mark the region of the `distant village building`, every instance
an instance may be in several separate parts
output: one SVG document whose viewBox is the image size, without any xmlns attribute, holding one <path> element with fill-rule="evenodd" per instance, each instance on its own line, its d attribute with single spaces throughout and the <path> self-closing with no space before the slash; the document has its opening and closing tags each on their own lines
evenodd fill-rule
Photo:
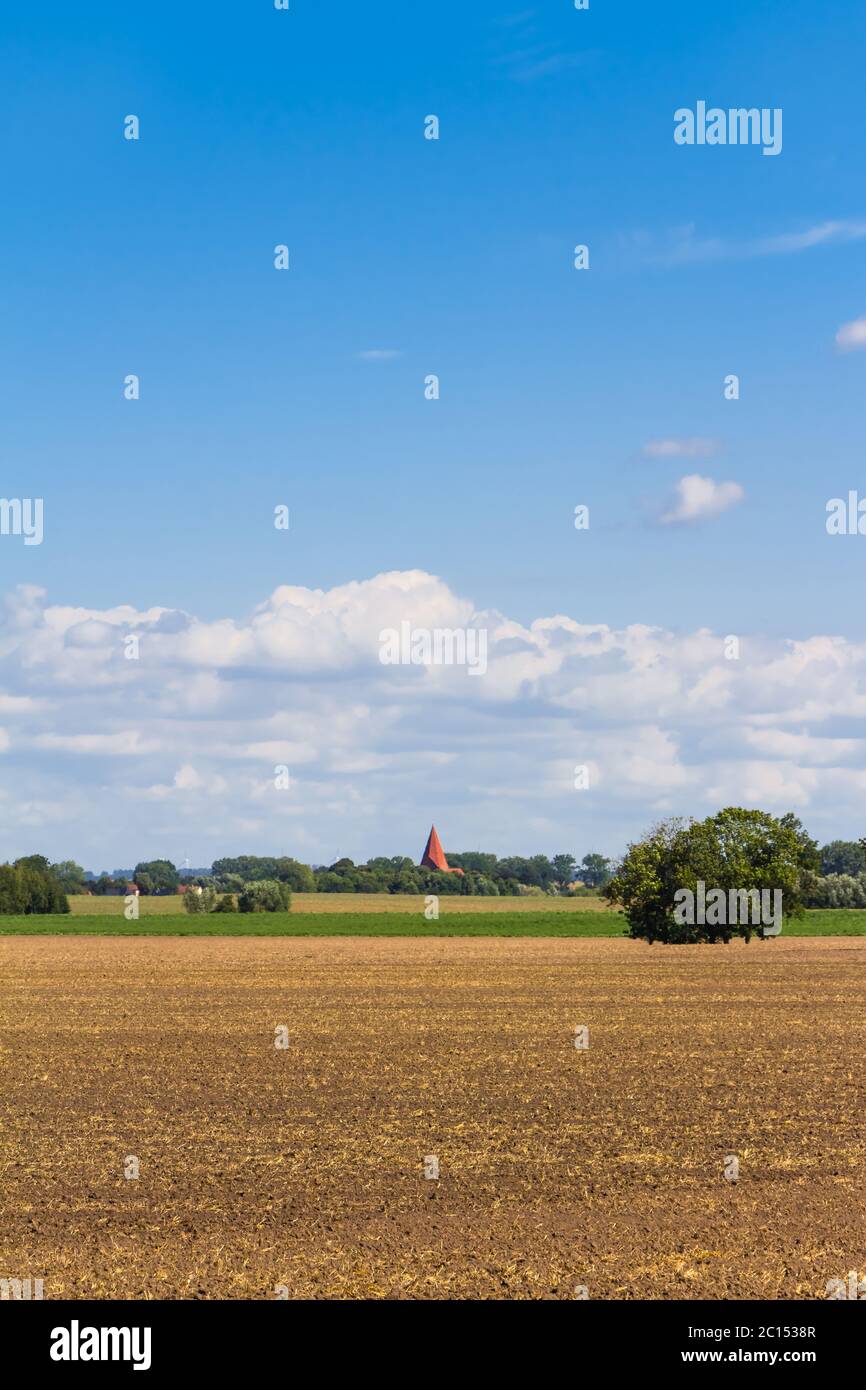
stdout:
<svg viewBox="0 0 866 1390">
<path fill-rule="evenodd" d="M 453 868 L 449 866 L 434 824 L 431 829 L 420 864 L 423 867 L 429 867 L 445 873 L 453 873 L 464 877 L 464 871 L 458 867 Z"/>
</svg>

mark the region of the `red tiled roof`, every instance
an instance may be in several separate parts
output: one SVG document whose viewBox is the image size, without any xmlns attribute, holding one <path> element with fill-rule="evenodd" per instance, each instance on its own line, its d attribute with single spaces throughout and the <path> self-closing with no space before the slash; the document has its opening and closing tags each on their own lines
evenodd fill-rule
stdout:
<svg viewBox="0 0 866 1390">
<path fill-rule="evenodd" d="M 464 871 L 460 868 L 450 869 L 435 826 L 432 826 L 421 861 L 421 866 L 431 867 L 446 873 L 455 873 L 464 877 Z"/>
</svg>

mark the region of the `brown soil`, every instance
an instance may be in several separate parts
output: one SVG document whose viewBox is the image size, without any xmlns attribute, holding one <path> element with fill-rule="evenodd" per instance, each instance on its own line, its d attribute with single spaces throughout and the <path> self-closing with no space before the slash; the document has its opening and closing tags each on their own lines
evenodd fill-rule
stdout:
<svg viewBox="0 0 866 1390">
<path fill-rule="evenodd" d="M 591 1298 L 823 1298 L 827 1281 L 866 1268 L 866 1048 L 866 939 L 784 938 L 728 946 L 663 948 L 617 939 L 195 939 L 9 937 L 0 939 L 0 1278 L 43 1277 L 45 1297 L 273 1298 L 281 1285 L 290 1297 L 571 1298 L 585 1285 Z M 739 1181 L 723 1176 L 728 1154 L 739 1156 Z M 574 1047 L 576 1025 L 589 1026 L 589 1050 Z M 123 1177 L 127 1154 L 141 1161 L 138 1180 Z M 439 1159 L 439 1181 L 423 1176 L 428 1154 Z M 275 1027 L 288 1027 L 288 1050 L 274 1047 Z"/>
</svg>

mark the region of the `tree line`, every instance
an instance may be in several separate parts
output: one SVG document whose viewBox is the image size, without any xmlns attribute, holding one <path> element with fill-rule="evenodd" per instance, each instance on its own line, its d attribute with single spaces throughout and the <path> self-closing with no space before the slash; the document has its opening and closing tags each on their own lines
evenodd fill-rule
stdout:
<svg viewBox="0 0 866 1390">
<path fill-rule="evenodd" d="M 266 880 L 285 883 L 293 892 L 358 893 L 428 893 L 499 896 L 571 892 L 577 882 L 584 891 L 596 891 L 611 877 L 611 861 L 599 853 L 588 853 L 579 864 L 572 854 L 498 857 L 493 853 L 473 852 L 447 854 L 450 867 L 463 869 L 463 875 L 445 873 L 419 865 L 406 856 L 375 857 L 360 865 L 345 856 L 329 865 L 311 866 L 288 856 L 241 856 L 220 858 L 213 863 L 209 873 L 187 873 L 165 859 L 137 863 L 131 878 L 104 876 L 86 881 L 84 869 L 68 861 L 54 867 L 68 893 L 127 894 L 131 882 L 143 896 L 175 894 L 185 885 L 214 889 L 218 893 L 239 893 L 248 883 Z"/>
<path fill-rule="evenodd" d="M 128 894 L 131 882 L 142 895 L 170 895 L 190 886 L 209 891 L 205 903 L 215 902 L 210 893 L 237 898 L 252 885 L 268 885 L 246 895 L 247 910 L 258 910 L 261 902 L 279 899 L 279 884 L 288 892 L 370 893 L 507 896 L 601 893 L 646 924 L 650 917 L 641 918 L 641 901 L 665 923 L 671 915 L 674 891 L 695 879 L 692 862 L 697 854 L 705 871 L 736 888 L 750 889 L 769 882 L 765 863 L 753 863 L 748 855 L 769 856 L 778 889 L 785 886 L 786 912 L 805 907 L 866 907 L 866 838 L 856 841 L 834 840 L 820 848 L 792 813 L 777 819 L 763 812 L 731 808 L 705 821 L 667 821 L 630 847 L 616 866 L 600 853 L 587 853 L 580 862 L 571 854 L 499 857 L 486 851 L 446 852 L 450 867 L 463 869 L 463 876 L 420 866 L 406 856 L 375 857 L 360 865 L 345 856 L 329 865 L 311 866 L 288 856 L 239 856 L 216 859 L 208 873 L 187 873 L 166 859 L 138 862 L 131 877 L 88 879 L 83 868 L 72 860 L 51 863 L 44 855 L 30 855 L 0 866 L 0 915 L 68 911 L 67 894 Z M 789 872 L 792 853 L 797 870 Z"/>
</svg>

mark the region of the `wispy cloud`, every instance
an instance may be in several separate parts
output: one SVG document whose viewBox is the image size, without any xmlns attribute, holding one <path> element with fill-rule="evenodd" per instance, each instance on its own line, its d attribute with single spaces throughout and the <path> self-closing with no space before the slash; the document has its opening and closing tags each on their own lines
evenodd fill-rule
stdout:
<svg viewBox="0 0 866 1390">
<path fill-rule="evenodd" d="M 527 9 L 501 18 L 499 22 L 502 27 L 509 28 L 526 24 L 535 16 L 535 9 Z"/>
<path fill-rule="evenodd" d="M 835 340 L 837 348 L 841 351 L 848 351 L 866 348 L 866 315 L 842 325 L 836 333 Z"/>
<path fill-rule="evenodd" d="M 754 254 L 783 254 L 798 251 L 831 242 L 845 242 L 859 240 L 866 237 L 866 220 L 849 220 L 826 221 L 801 232 L 784 234 L 758 241 L 755 245 Z"/>
<path fill-rule="evenodd" d="M 533 61 L 519 62 L 509 74 L 516 81 L 529 82 L 541 77 L 580 66 L 586 61 L 588 54 L 566 51 L 564 52 L 554 52 Z"/>
<path fill-rule="evenodd" d="M 866 238 L 866 219 L 838 219 L 825 221 L 802 230 L 757 238 L 733 239 L 698 235 L 695 223 L 673 228 L 661 236 L 643 231 L 634 232 L 623 238 L 624 249 L 645 263 L 672 266 L 718 260 L 731 260 L 794 254 L 820 246 L 849 243 Z"/>
<path fill-rule="evenodd" d="M 591 53 L 565 47 L 557 40 L 538 40 L 538 26 L 531 22 L 535 17 L 535 11 L 530 9 L 506 17 L 498 21 L 498 28 L 507 32 L 497 35 L 496 44 L 498 50 L 490 59 L 491 65 L 498 68 L 511 80 L 523 83 L 577 67 L 586 61 Z"/>
<path fill-rule="evenodd" d="M 711 478 L 693 474 L 681 478 L 675 487 L 675 496 L 667 511 L 658 518 L 662 524 L 688 523 L 703 520 L 721 513 L 740 502 L 744 496 L 744 490 L 738 483 L 729 481 L 718 483 Z"/>
<path fill-rule="evenodd" d="M 643 454 L 655 458 L 687 458 L 708 457 L 718 452 L 719 447 L 718 440 L 702 437 L 670 437 L 648 441 L 643 447 Z"/>
<path fill-rule="evenodd" d="M 369 349 L 359 352 L 357 356 L 359 360 L 371 362 L 378 362 L 394 360 L 402 355 L 400 351 L 395 349 Z"/>
</svg>

